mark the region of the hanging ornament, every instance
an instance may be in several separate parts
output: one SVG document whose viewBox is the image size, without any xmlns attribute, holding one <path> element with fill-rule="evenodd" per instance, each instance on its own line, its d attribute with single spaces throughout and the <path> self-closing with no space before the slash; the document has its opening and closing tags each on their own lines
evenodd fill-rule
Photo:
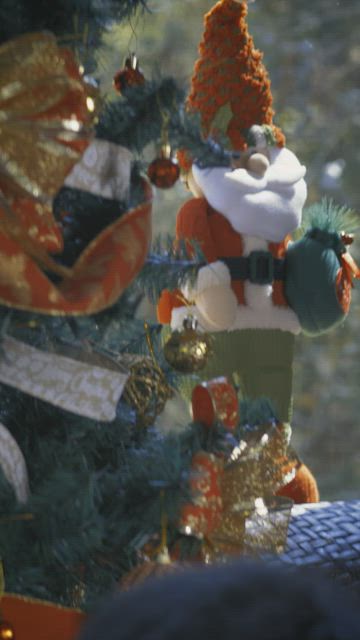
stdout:
<svg viewBox="0 0 360 640">
<path fill-rule="evenodd" d="M 143 73 L 139 66 L 137 57 L 135 53 L 131 53 L 131 55 L 126 58 L 124 68 L 118 71 L 115 75 L 113 79 L 113 85 L 116 91 L 120 94 L 124 93 L 128 88 L 141 85 L 145 83 L 145 78 Z"/>
<path fill-rule="evenodd" d="M 18 501 L 22 503 L 26 502 L 29 496 L 29 487 L 26 463 L 22 453 L 17 443 L 5 426 L 0 423 L 0 467 L 5 477 L 12 487 Z"/>
<path fill-rule="evenodd" d="M 206 366 L 209 357 L 211 353 L 211 339 L 209 335 L 203 332 L 197 330 L 197 321 L 193 316 L 189 316 L 184 319 L 182 330 L 175 330 L 167 341 L 164 346 L 164 355 L 167 362 L 176 370 L 182 373 L 193 373 L 202 369 Z"/>
<path fill-rule="evenodd" d="M 161 149 L 160 156 L 153 160 L 148 167 L 147 173 L 150 180 L 156 187 L 163 189 L 167 189 L 172 187 L 178 179 L 180 175 L 180 170 L 178 164 L 172 157 L 171 148 L 169 144 L 164 144 Z"/>
<path fill-rule="evenodd" d="M 170 114 L 161 104 L 159 100 L 159 109 L 162 120 L 161 134 L 160 151 L 159 156 L 152 161 L 148 167 L 147 173 L 150 180 L 156 187 L 163 189 L 167 189 L 172 187 L 178 179 L 180 175 L 180 170 L 178 164 L 172 157 L 172 152 L 169 140 L 169 130 Z"/>
<path fill-rule="evenodd" d="M 0 623 L 0 640 L 15 640 L 15 634 L 13 626 L 7 621 L 5 620 L 1 620 Z"/>
<path fill-rule="evenodd" d="M 167 382 L 163 372 L 156 359 L 151 339 L 148 325 L 145 321 L 144 325 L 147 344 L 151 357 L 134 357 L 133 362 L 128 364 L 130 376 L 126 384 L 123 396 L 124 400 L 136 411 L 137 417 L 137 424 L 141 427 L 146 427 L 154 424 L 155 419 L 163 410 L 168 399 L 173 396 L 173 391 Z"/>
<path fill-rule="evenodd" d="M 123 396 L 124 400 L 136 411 L 138 426 L 146 427 L 153 424 L 156 417 L 163 411 L 166 402 L 172 395 L 172 391 L 167 383 L 163 373 L 159 366 L 153 362 L 151 358 L 145 357 L 134 362 L 130 368 L 130 376 L 126 384 Z"/>
</svg>

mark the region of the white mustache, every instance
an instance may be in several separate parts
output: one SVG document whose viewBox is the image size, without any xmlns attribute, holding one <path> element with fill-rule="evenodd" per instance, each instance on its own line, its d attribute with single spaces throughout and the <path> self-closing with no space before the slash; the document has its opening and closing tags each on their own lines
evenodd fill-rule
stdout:
<svg viewBox="0 0 360 640">
<path fill-rule="evenodd" d="M 244 189 L 248 193 L 261 191 L 266 189 L 271 190 L 281 190 L 294 185 L 305 177 L 306 171 L 305 166 L 301 165 L 295 155 L 288 148 L 270 148 L 269 153 L 270 165 L 263 175 L 257 175 L 244 168 L 240 168 L 230 171 L 223 167 L 204 169 L 200 169 L 194 165 L 193 170 L 195 178 L 203 189 L 206 184 L 206 189 L 213 180 L 219 184 L 228 185 L 241 191 Z"/>
<path fill-rule="evenodd" d="M 303 178 L 306 170 L 291 151 L 285 148 L 269 150 L 270 165 L 262 177 L 241 168 L 231 171 L 223 167 L 200 169 L 194 165 L 193 172 L 195 180 L 200 187 L 210 205 L 217 211 L 223 214 L 237 232 L 260 237 L 273 242 L 279 242 L 289 233 L 299 226 L 301 220 L 302 208 L 306 199 L 306 184 Z"/>
<path fill-rule="evenodd" d="M 270 166 L 261 177 L 243 168 L 236 169 L 232 171 L 228 171 L 224 173 L 224 184 L 228 180 L 235 182 L 240 189 L 244 188 L 248 192 L 252 191 L 255 192 L 266 189 L 273 190 L 279 190 L 286 189 L 294 185 L 306 175 L 306 168 L 302 165 L 295 167 L 290 167 L 280 163 Z"/>
</svg>

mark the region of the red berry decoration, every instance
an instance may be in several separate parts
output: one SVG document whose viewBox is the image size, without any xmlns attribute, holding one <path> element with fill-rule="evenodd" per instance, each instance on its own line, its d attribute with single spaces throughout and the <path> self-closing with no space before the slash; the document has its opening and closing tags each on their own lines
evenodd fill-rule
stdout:
<svg viewBox="0 0 360 640">
<path fill-rule="evenodd" d="M 131 56 L 126 59 L 125 63 L 125 67 L 116 73 L 113 79 L 113 85 L 116 91 L 121 94 L 128 88 L 141 85 L 145 83 L 145 78 L 141 70 L 138 65 L 138 61 L 135 54 L 131 54 Z"/>
<path fill-rule="evenodd" d="M 348 233 L 344 231 L 343 230 L 340 234 L 341 239 L 344 245 L 348 246 L 349 245 L 353 244 L 354 240 L 354 234 Z"/>
<path fill-rule="evenodd" d="M 15 636 L 14 629 L 10 623 L 4 620 L 3 619 L 0 623 L 0 640 L 15 640 Z"/>
<path fill-rule="evenodd" d="M 160 157 L 159 157 L 152 161 L 148 167 L 147 173 L 150 180 L 156 187 L 163 189 L 171 188 L 179 178 L 180 174 L 180 170 L 178 164 L 172 160 L 171 155 L 167 149 L 162 151 Z"/>
</svg>

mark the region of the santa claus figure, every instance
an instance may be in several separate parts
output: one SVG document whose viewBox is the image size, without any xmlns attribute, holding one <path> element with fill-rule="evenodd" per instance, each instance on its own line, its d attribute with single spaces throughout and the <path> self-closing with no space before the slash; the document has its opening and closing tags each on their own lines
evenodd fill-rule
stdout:
<svg viewBox="0 0 360 640">
<path fill-rule="evenodd" d="M 281 422 L 288 423 L 291 418 L 292 388 L 292 368 L 295 337 L 301 330 L 298 314 L 289 306 L 285 283 L 287 275 L 287 250 L 291 234 L 300 226 L 307 193 L 305 179 L 306 169 L 285 145 L 285 139 L 280 129 L 274 126 L 270 82 L 262 61 L 262 54 L 255 49 L 246 25 L 247 3 L 233 0 L 221 0 L 205 17 L 205 31 L 200 47 L 200 57 L 196 64 L 186 108 L 201 115 L 204 135 L 224 140 L 229 150 L 236 152 L 231 167 L 199 167 L 186 151 L 179 153 L 179 159 L 189 188 L 195 197 L 184 204 L 177 215 L 176 234 L 178 238 L 197 241 L 209 263 L 200 269 L 195 285 L 176 292 L 163 291 L 158 307 L 159 322 L 170 324 L 172 329 L 181 329 L 184 318 L 190 314 L 196 317 L 200 327 L 214 335 L 214 356 L 202 375 L 204 380 L 221 375 L 236 379 L 244 396 L 254 398 L 265 396 L 271 400 Z M 299 502 L 318 501 L 318 490 L 313 476 L 304 464 L 300 463 L 295 479 L 280 492 Z"/>
</svg>

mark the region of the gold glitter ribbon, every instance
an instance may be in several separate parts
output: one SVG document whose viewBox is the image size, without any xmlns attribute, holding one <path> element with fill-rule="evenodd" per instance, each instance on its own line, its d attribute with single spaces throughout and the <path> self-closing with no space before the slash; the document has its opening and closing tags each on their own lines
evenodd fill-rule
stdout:
<svg viewBox="0 0 360 640">
<path fill-rule="evenodd" d="M 292 459 L 292 455 L 288 450 L 288 435 L 286 425 L 267 424 L 257 426 L 248 432 L 234 449 L 228 462 L 225 466 L 222 484 L 222 494 L 225 509 L 238 510 L 252 510 L 257 499 L 273 495 L 284 484 L 288 482 L 293 478 L 295 467 L 298 462 L 297 458 Z"/>
<path fill-rule="evenodd" d="M 291 500 L 275 497 L 273 493 L 292 478 L 297 460 L 288 453 L 288 435 L 286 425 L 269 424 L 254 427 L 233 451 L 230 460 L 225 464 L 221 482 L 221 489 L 223 504 L 223 513 L 220 525 L 208 537 L 205 552 L 209 560 L 223 556 L 244 553 L 277 552 L 283 549 L 286 543 L 287 527 L 292 504 Z"/>
<path fill-rule="evenodd" d="M 33 259 L 38 265 L 62 277 L 68 277 L 72 274 L 71 270 L 55 262 L 48 254 L 44 248 L 31 238 L 30 234 L 33 224 L 28 229 L 21 224 L 5 198 L 0 193 L 0 231 L 6 236 L 17 243 L 29 257 Z M 46 213 L 49 215 L 49 208 Z M 32 218 L 31 222 L 35 222 Z"/>
<path fill-rule="evenodd" d="M 151 190 L 144 181 L 144 203 L 129 211 L 99 234 L 86 248 L 71 269 L 57 263 L 48 253 L 62 252 L 63 240 L 50 208 L 51 198 L 63 184 L 65 178 L 87 146 L 92 132 L 94 97 L 82 78 L 71 51 L 59 47 L 54 36 L 48 33 L 30 33 L 10 41 L 0 47 L 0 303 L 9 307 L 54 315 L 81 315 L 95 313 L 113 304 L 136 275 L 144 263 L 151 239 Z M 63 278 L 59 285 L 55 285 L 42 270 L 53 273 Z"/>
<path fill-rule="evenodd" d="M 69 276 L 69 270 L 59 265 L 47 255 L 47 250 L 58 251 L 62 250 L 62 240 L 50 208 L 51 199 L 62 185 L 66 176 L 87 146 L 91 131 L 92 116 L 87 106 L 87 87 L 83 82 L 72 54 L 68 50 L 59 48 L 55 37 L 49 33 L 30 33 L 5 43 L 0 48 L 0 191 L 2 195 L 0 203 L 0 230 L 14 240 L 41 266 L 63 277 Z M 25 208 L 25 215 L 20 214 Z"/>
<path fill-rule="evenodd" d="M 196 459 L 194 455 L 193 471 L 197 471 L 192 483 L 193 495 L 192 503 L 183 506 L 181 518 L 181 529 L 185 534 L 194 535 L 203 540 L 202 550 L 205 561 L 210 562 L 223 558 L 244 553 L 277 552 L 282 550 L 286 542 L 288 521 L 290 516 L 292 501 L 286 498 L 281 498 L 274 495 L 277 490 L 292 479 L 298 459 L 288 448 L 288 425 L 271 423 L 254 427 L 245 431 L 243 437 L 227 460 L 219 456 L 212 456 L 213 467 L 198 468 L 194 466 Z M 201 453 L 204 455 L 210 465 L 210 454 Z"/>
<path fill-rule="evenodd" d="M 59 252 L 63 247 L 62 238 L 52 214 L 50 205 L 51 199 L 62 185 L 66 176 L 87 146 L 91 133 L 92 117 L 87 105 L 87 87 L 83 82 L 72 54 L 68 50 L 59 48 L 55 37 L 49 33 L 29 33 L 5 43 L 0 48 L 0 228 L 3 235 L 17 243 L 38 265 L 62 277 L 71 276 L 71 271 L 55 262 L 48 254 L 48 249 Z"/>
<path fill-rule="evenodd" d="M 74 58 L 69 50 L 59 48 L 55 37 L 49 33 L 29 33 L 7 42 L 0 47 L 0 189 L 6 197 L 29 196 L 47 202 L 58 190 L 69 172 L 87 146 L 91 132 L 92 116 L 87 106 L 87 87 L 83 82 Z"/>
</svg>

